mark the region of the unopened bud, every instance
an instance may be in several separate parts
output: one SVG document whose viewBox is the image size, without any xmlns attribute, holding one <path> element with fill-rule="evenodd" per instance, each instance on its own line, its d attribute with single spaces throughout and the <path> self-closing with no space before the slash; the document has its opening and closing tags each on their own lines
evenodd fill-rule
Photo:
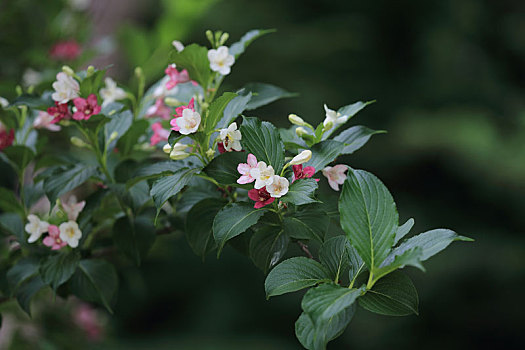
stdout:
<svg viewBox="0 0 525 350">
<path fill-rule="evenodd" d="M 206 34 L 207 39 L 209 40 L 212 45 L 214 44 L 214 40 L 213 33 L 211 30 L 207 30 L 205 34 Z"/>
<path fill-rule="evenodd" d="M 171 152 L 172 148 L 170 144 L 168 143 L 163 146 L 163 151 L 168 154 Z"/>
<path fill-rule="evenodd" d="M 309 150 L 305 150 L 293 158 L 290 162 L 291 165 L 297 165 L 302 164 L 307 162 L 311 159 L 312 155 L 312 152 Z"/>
<path fill-rule="evenodd" d="M 325 124 L 324 125 L 323 132 L 330 130 L 333 126 L 334 125 L 332 121 L 329 121 Z"/>
<path fill-rule="evenodd" d="M 18 84 L 15 88 L 15 90 L 17 94 L 17 96 L 19 96 L 23 94 L 23 90 L 21 86 L 19 85 Z"/>
<path fill-rule="evenodd" d="M 229 37 L 229 33 L 226 32 L 222 34 L 219 41 L 219 46 L 223 45 L 228 39 Z"/>
<path fill-rule="evenodd" d="M 210 148 L 210 150 L 209 148 L 206 152 L 206 155 L 210 158 L 212 158 L 215 154 L 215 150 Z"/>
<path fill-rule="evenodd" d="M 109 143 L 115 140 L 119 135 L 117 131 L 113 131 L 110 135 L 109 140 L 108 138 L 108 143 Z"/>
<path fill-rule="evenodd" d="M 134 71 L 135 76 L 138 78 L 142 78 L 144 75 L 143 69 L 140 67 L 136 67 Z"/>
<path fill-rule="evenodd" d="M 289 121 L 293 124 L 301 126 L 305 126 L 306 124 L 306 122 L 300 117 L 295 114 L 290 114 L 288 117 Z"/>
<path fill-rule="evenodd" d="M 297 136 L 302 137 L 303 135 L 307 135 L 308 133 L 306 129 L 302 127 L 297 127 L 295 130 Z"/>
<path fill-rule="evenodd" d="M 87 67 L 86 73 L 87 75 L 86 76 L 88 77 L 92 76 L 95 72 L 95 67 L 91 65 Z"/>
<path fill-rule="evenodd" d="M 172 43 L 173 47 L 179 52 L 183 51 L 185 47 L 184 46 L 181 42 L 177 40 L 173 40 Z"/>
<path fill-rule="evenodd" d="M 65 64 L 62 68 L 62 71 L 68 75 L 70 76 L 74 76 L 75 74 L 74 70 L 70 67 L 66 65 Z"/>
<path fill-rule="evenodd" d="M 168 106 L 173 107 L 179 106 L 183 103 L 177 99 L 173 97 L 167 97 L 164 99 L 164 103 Z"/>
<path fill-rule="evenodd" d="M 86 147 L 88 146 L 86 142 L 85 142 L 81 139 L 78 137 L 74 136 L 70 138 L 70 142 L 75 146 L 81 148 Z"/>
</svg>

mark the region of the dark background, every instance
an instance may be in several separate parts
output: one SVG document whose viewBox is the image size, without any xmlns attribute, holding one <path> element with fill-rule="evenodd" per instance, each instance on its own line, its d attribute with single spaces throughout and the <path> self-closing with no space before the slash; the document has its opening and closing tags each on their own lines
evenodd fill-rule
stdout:
<svg viewBox="0 0 525 350">
<path fill-rule="evenodd" d="M 168 62 L 167 57 L 152 60 L 157 47 L 168 50 L 172 39 L 205 44 L 205 29 L 229 31 L 231 43 L 252 28 L 277 28 L 277 32 L 255 42 L 234 66 L 223 88 L 235 89 L 251 81 L 268 82 L 299 93 L 299 97 L 278 102 L 253 113 L 280 126 L 288 126 L 287 115 L 292 112 L 313 123 L 324 119 L 323 102 L 334 109 L 359 100 L 378 100 L 348 122 L 388 130 L 387 134 L 374 136 L 362 150 L 340 161 L 373 172 L 388 186 L 396 201 L 402 222 L 413 216 L 416 221 L 414 233 L 444 226 L 477 240 L 473 243 L 458 243 L 425 264 L 427 273 L 409 269 L 420 294 L 420 315 L 401 318 L 379 316 L 360 309 L 343 336 L 328 345 L 330 349 L 424 348 L 429 349 L 519 348 L 525 342 L 525 235 L 525 5 L 524 1 L 454 0 L 290 1 L 279 0 L 251 1 L 124 1 L 94 1 L 88 14 L 96 24 L 91 43 L 100 35 L 112 34 L 118 48 L 112 56 L 91 58 L 99 63 L 117 62 L 112 75 L 126 79 L 136 64 L 143 65 L 151 81 L 157 79 Z M 109 327 L 108 339 L 96 348 L 159 349 L 300 349 L 294 337 L 294 323 L 300 312 L 300 295 L 296 294 L 264 300 L 263 274 L 241 254 L 229 248 L 218 261 L 211 255 L 204 263 L 192 253 L 182 236 L 172 235 L 159 239 L 149 259 L 139 269 L 132 267 L 122 272 L 120 297 Z M 101 7 L 116 13 L 111 19 L 101 16 Z"/>
</svg>

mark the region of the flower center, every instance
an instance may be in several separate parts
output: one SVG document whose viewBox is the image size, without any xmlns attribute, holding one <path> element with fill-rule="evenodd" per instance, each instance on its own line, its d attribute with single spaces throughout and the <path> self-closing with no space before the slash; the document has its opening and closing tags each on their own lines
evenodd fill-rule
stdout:
<svg viewBox="0 0 525 350">
<path fill-rule="evenodd" d="M 67 228 L 66 231 L 66 235 L 71 238 L 73 238 L 75 234 L 75 232 L 73 228 Z"/>
</svg>

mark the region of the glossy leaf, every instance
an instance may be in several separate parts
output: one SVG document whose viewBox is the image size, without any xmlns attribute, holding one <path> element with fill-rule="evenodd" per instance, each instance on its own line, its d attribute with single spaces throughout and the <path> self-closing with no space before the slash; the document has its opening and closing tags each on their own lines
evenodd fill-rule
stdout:
<svg viewBox="0 0 525 350">
<path fill-rule="evenodd" d="M 344 148 L 344 144 L 340 142 L 332 140 L 327 140 L 316 144 L 311 147 L 312 157 L 304 166 L 313 166 L 316 172 L 320 171 L 337 158 Z"/>
<path fill-rule="evenodd" d="M 304 257 L 294 257 L 282 262 L 270 271 L 265 281 L 265 289 L 267 297 L 275 296 L 300 290 L 317 284 L 323 282 L 327 282 L 331 281 L 330 277 L 330 273 L 325 267 L 315 260 Z"/>
<path fill-rule="evenodd" d="M 45 287 L 45 283 L 41 280 L 43 279 L 38 275 L 34 275 L 19 286 L 16 293 L 16 298 L 19 304 L 24 311 L 29 315 L 31 315 L 30 305 L 32 299 L 39 291 Z"/>
<path fill-rule="evenodd" d="M 315 325 L 316 324 L 329 320 L 353 304 L 358 297 L 363 293 L 363 289 L 347 288 L 331 283 L 325 283 L 309 290 L 305 295 L 302 300 L 301 306 L 304 312 L 310 316 Z"/>
<path fill-rule="evenodd" d="M 187 167 L 187 163 L 179 161 L 173 161 L 170 160 L 166 161 L 158 162 L 151 164 L 147 164 L 141 167 L 135 171 L 131 179 L 125 185 L 129 188 L 142 181 L 145 180 L 171 175 L 182 168 Z"/>
<path fill-rule="evenodd" d="M 127 111 L 114 115 L 108 123 L 104 125 L 104 134 L 105 142 L 108 152 L 113 150 L 114 146 L 121 137 L 125 135 L 130 128 L 133 122 L 133 114 L 128 109 Z M 113 133 L 116 133 L 117 136 L 113 138 L 111 142 L 109 141 Z"/>
<path fill-rule="evenodd" d="M 195 253 L 203 258 L 217 246 L 213 237 L 213 221 L 218 212 L 224 207 L 225 203 L 224 201 L 216 198 L 207 198 L 202 200 L 193 206 L 186 215 L 185 228 L 186 237 L 190 246 Z"/>
<path fill-rule="evenodd" d="M 207 56 L 208 50 L 204 47 L 196 44 L 192 44 L 185 47 L 182 52 L 173 51 L 171 58 L 176 65 L 178 69 L 186 69 L 188 72 L 191 79 L 197 81 L 202 87 L 207 87 L 211 75 L 210 64 Z"/>
<path fill-rule="evenodd" d="M 344 147 L 341 154 L 351 154 L 365 145 L 372 136 L 376 134 L 387 133 L 383 130 L 373 130 L 361 125 L 357 125 L 349 128 L 345 130 L 335 137 L 334 136 L 334 140 L 344 143 Z"/>
<path fill-rule="evenodd" d="M 242 88 L 243 93 L 250 92 L 252 96 L 247 106 L 246 110 L 252 110 L 271 103 L 277 100 L 284 98 L 294 97 L 299 94 L 289 92 L 281 88 L 274 85 L 262 83 L 249 83 Z"/>
<path fill-rule="evenodd" d="M 240 186 L 237 184 L 237 180 L 241 175 L 237 170 L 238 164 L 247 162 L 247 152 L 226 152 L 216 157 L 208 164 L 204 170 L 206 174 L 214 179 L 221 184 L 227 185 L 231 185 Z"/>
<path fill-rule="evenodd" d="M 223 95 L 217 98 L 210 104 L 206 118 L 203 119 L 203 128 L 204 132 L 208 133 L 215 129 L 220 120 L 223 119 L 225 110 L 227 106 L 232 100 L 238 96 L 236 93 L 229 92 L 225 92 Z"/>
<path fill-rule="evenodd" d="M 36 258 L 32 257 L 27 257 L 19 260 L 8 270 L 6 276 L 9 286 L 12 295 L 14 295 L 20 286 L 22 284 L 26 281 L 35 276 L 39 274 L 39 262 Z"/>
<path fill-rule="evenodd" d="M 337 283 L 339 279 L 349 267 L 349 255 L 348 251 L 350 248 L 349 242 L 346 236 L 336 236 L 325 241 L 321 246 L 319 252 L 319 258 L 321 262 L 330 272 L 333 280 Z"/>
<path fill-rule="evenodd" d="M 239 41 L 232 44 L 229 49 L 229 53 L 236 58 L 238 58 L 253 41 L 262 36 L 270 33 L 275 32 L 275 29 L 270 29 L 264 30 L 254 29 L 256 30 L 251 30 L 244 35 Z"/>
<path fill-rule="evenodd" d="M 166 176 L 161 178 L 154 183 L 151 189 L 150 193 L 154 200 L 154 202 L 158 212 L 167 200 L 175 195 L 186 186 L 194 175 L 201 170 L 197 168 L 183 168 L 174 172 L 173 175 Z"/>
<path fill-rule="evenodd" d="M 29 163 L 34 159 L 35 155 L 33 151 L 29 148 L 25 146 L 21 145 L 13 145 L 2 150 L 3 154 L 9 159 L 10 163 L 14 166 L 16 171 L 21 171 L 26 168 Z"/>
<path fill-rule="evenodd" d="M 120 154 L 124 156 L 128 156 L 133 151 L 133 147 L 138 144 L 141 136 L 144 135 L 145 131 L 149 128 L 149 124 L 147 120 L 141 119 L 143 120 L 135 120 L 126 132 L 118 139 L 117 146 Z"/>
<path fill-rule="evenodd" d="M 322 242 L 330 223 L 330 220 L 328 216 L 321 206 L 317 205 L 307 205 L 309 206 L 302 207 L 290 216 L 286 216 L 283 223 L 285 231 L 290 237 L 297 239 L 317 240 L 317 241 Z"/>
<path fill-rule="evenodd" d="M 287 194 L 281 198 L 281 201 L 297 205 L 301 205 L 313 203 L 318 202 L 314 197 L 315 191 L 318 187 L 318 183 L 314 179 L 308 178 L 306 179 L 300 179 L 295 181 L 290 185 L 289 190 Z"/>
<path fill-rule="evenodd" d="M 40 269 L 43 282 L 48 285 L 50 285 L 55 290 L 70 279 L 78 265 L 81 256 L 74 252 L 59 252 L 58 254 L 49 256 L 41 265 Z"/>
<path fill-rule="evenodd" d="M 13 192 L 14 191 L 1 187 L 0 188 L 0 209 L 5 212 L 13 212 L 23 216 L 25 214 L 23 205 L 20 202 Z"/>
<path fill-rule="evenodd" d="M 394 244 L 396 244 L 404 237 L 409 233 L 413 226 L 415 222 L 413 218 L 410 219 L 402 225 L 397 228 L 395 236 Z"/>
<path fill-rule="evenodd" d="M 48 198 L 50 203 L 54 204 L 57 198 L 66 193 L 74 189 L 87 181 L 90 177 L 95 175 L 98 172 L 94 166 L 85 166 L 80 164 L 71 168 L 57 172 L 46 178 L 44 182 L 44 189 Z"/>
<path fill-rule="evenodd" d="M 265 274 L 271 268 L 279 262 L 286 252 L 288 246 L 289 240 L 282 227 L 278 226 L 268 225 L 255 231 L 250 241 L 249 250 L 250 256 L 257 267 L 261 269 Z"/>
</svg>

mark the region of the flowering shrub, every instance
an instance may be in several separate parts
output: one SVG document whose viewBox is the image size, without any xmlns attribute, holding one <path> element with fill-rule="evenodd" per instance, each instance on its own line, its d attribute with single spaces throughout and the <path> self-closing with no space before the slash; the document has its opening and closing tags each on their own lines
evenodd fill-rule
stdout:
<svg viewBox="0 0 525 350">
<path fill-rule="evenodd" d="M 41 289 L 50 287 L 61 296 L 74 295 L 89 302 L 98 303 L 112 311 L 118 286 L 118 265 L 102 257 L 112 246 L 137 265 L 145 258 L 159 233 L 184 229 L 189 246 L 203 258 L 214 250 L 219 258 L 226 245 L 241 240 L 247 245 L 249 257 L 266 275 L 265 287 L 267 298 L 308 288 L 301 304 L 303 311 L 295 325 L 296 338 L 308 349 L 323 349 L 329 341 L 341 334 L 349 323 L 358 305 L 372 312 L 388 315 L 405 315 L 417 313 L 418 299 L 414 284 L 400 269 L 410 265 L 424 270 L 422 262 L 444 249 L 453 241 L 470 240 L 447 229 L 436 229 L 406 238 L 415 222 L 412 218 L 400 226 L 395 202 L 383 183 L 371 173 L 336 162 L 337 157 L 353 153 L 379 132 L 357 124 L 346 128 L 348 121 L 372 102 L 358 102 L 333 110 L 324 105 L 325 120 L 315 127 L 293 113 L 289 117 L 291 128 L 279 129 L 269 122 L 248 116 L 259 107 L 293 94 L 269 84 L 252 83 L 234 92 L 218 93 L 224 78 L 234 70 L 234 64 L 251 42 L 270 31 L 252 30 L 229 47 L 225 46 L 228 34 L 206 32 L 212 48 L 176 43 L 165 76 L 145 92 L 142 69 L 135 70 L 139 88 L 136 93 L 120 86 L 102 71 L 91 67 L 79 73 L 66 66 L 57 74 L 51 90 L 40 96 L 22 94 L 14 101 L 4 103 L 0 133 L 1 159 L 12 167 L 19 180 L 15 190 L 1 189 L 1 227 L 11 245 L 2 265 L 7 267 L 8 288 L 2 293 L 16 298 L 23 309 L 30 313 L 30 300 Z M 52 148 L 41 141 L 45 131 L 71 135 L 70 141 L 79 150 L 67 156 L 52 154 Z M 326 180 L 336 195 L 320 200 L 317 195 L 318 185 Z M 49 207 L 43 210 L 36 203 L 43 197 L 48 199 Z M 292 245 L 298 245 L 302 256 L 293 256 Z M 80 203 L 71 192 L 83 195 Z"/>
</svg>

